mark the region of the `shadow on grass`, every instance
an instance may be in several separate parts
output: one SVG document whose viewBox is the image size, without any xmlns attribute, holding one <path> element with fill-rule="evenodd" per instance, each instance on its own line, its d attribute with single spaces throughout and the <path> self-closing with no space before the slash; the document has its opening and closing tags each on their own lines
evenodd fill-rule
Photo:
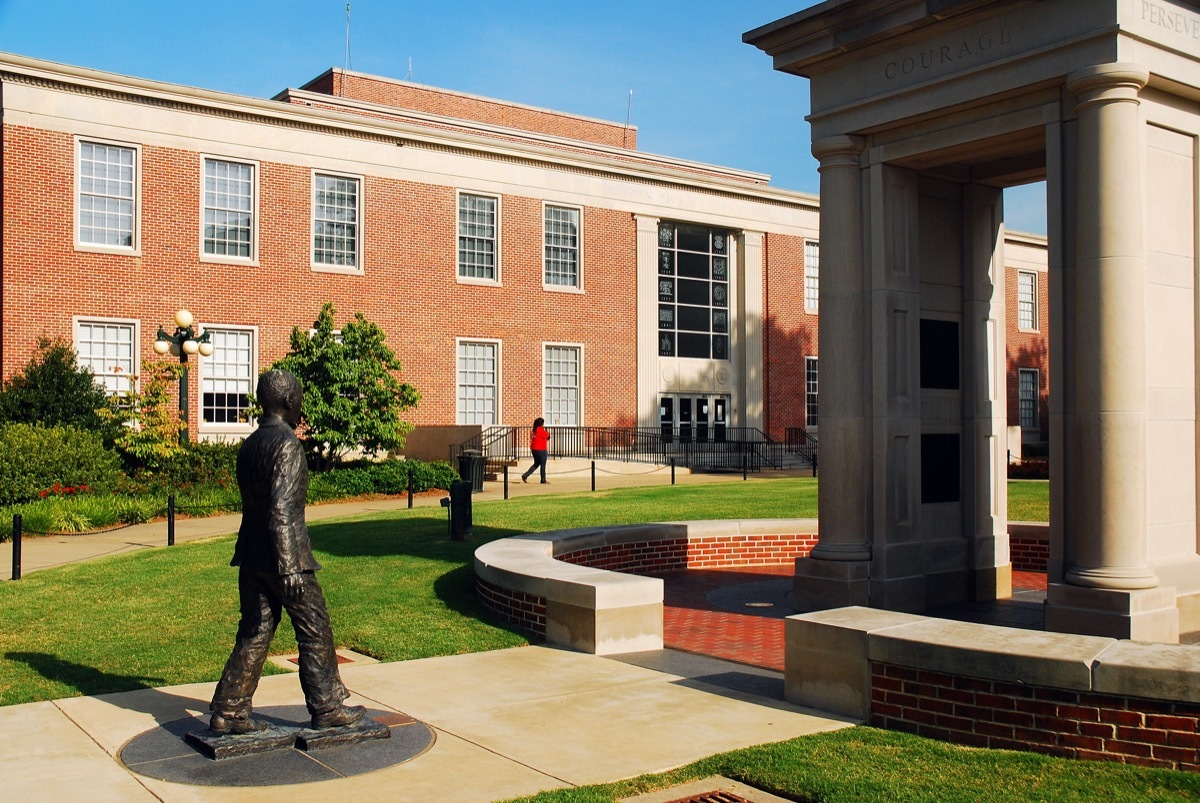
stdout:
<svg viewBox="0 0 1200 803">
<path fill-rule="evenodd" d="M 84 695 L 91 695 L 151 688 L 165 683 L 165 679 L 140 676 L 117 675 L 62 659 L 50 654 L 35 652 L 10 652 L 5 654 L 6 659 L 23 663 L 46 679 L 72 689 Z"/>
</svg>

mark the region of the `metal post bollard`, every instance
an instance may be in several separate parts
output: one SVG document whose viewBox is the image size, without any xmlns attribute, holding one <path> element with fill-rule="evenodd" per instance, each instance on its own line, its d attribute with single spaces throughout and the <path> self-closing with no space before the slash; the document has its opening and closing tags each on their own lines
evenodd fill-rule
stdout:
<svg viewBox="0 0 1200 803">
<path fill-rule="evenodd" d="M 175 494 L 168 495 L 167 516 L 167 545 L 172 547 L 175 543 L 175 506 L 176 508 Z"/>
<path fill-rule="evenodd" d="M 676 463 L 675 465 L 675 457 L 671 456 L 670 461 L 671 484 L 673 487 L 676 483 L 675 474 Z"/>
<path fill-rule="evenodd" d="M 509 467 L 506 463 L 503 468 L 503 500 L 509 500 Z"/>
<path fill-rule="evenodd" d="M 410 467 L 407 473 L 407 492 L 408 494 L 407 503 L 408 508 L 412 510 L 414 503 L 414 479 L 413 472 Z"/>
<path fill-rule="evenodd" d="M 742 472 L 744 481 L 748 479 L 747 470 L 747 452 L 743 450 L 742 455 Z"/>
<path fill-rule="evenodd" d="M 450 496 L 441 500 L 441 505 L 448 508 L 450 532 L 450 541 L 465 541 L 472 531 L 472 493 L 473 483 L 469 480 L 459 480 L 451 483 Z"/>
<path fill-rule="evenodd" d="M 817 477 L 818 463 L 818 458 L 816 453 L 814 452 L 813 456 L 812 465 L 812 475 L 814 478 Z"/>
<path fill-rule="evenodd" d="M 22 514 L 14 514 L 12 537 L 13 542 L 12 551 L 12 574 L 11 579 L 15 581 L 21 579 L 21 553 L 22 531 Z"/>
<path fill-rule="evenodd" d="M 596 487 L 596 465 L 594 459 L 591 462 L 591 491 L 595 493 Z"/>
</svg>

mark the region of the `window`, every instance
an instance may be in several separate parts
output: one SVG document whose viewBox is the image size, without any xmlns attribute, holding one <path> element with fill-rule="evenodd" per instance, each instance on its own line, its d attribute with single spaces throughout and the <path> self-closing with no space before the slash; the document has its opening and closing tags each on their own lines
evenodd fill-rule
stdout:
<svg viewBox="0 0 1200 803">
<path fill-rule="evenodd" d="M 458 276 L 462 279 L 498 282 L 498 200 L 493 197 L 461 193 L 458 200 Z"/>
<path fill-rule="evenodd" d="M 544 284 L 551 287 L 580 288 L 580 209 L 547 205 L 544 209 Z"/>
<path fill-rule="evenodd" d="M 1022 429 L 1039 429 L 1039 369 L 1019 369 L 1019 423 Z"/>
<path fill-rule="evenodd" d="M 498 422 L 499 376 L 499 343 L 494 341 L 459 341 L 457 359 L 458 385 L 458 424 L 494 424 Z"/>
<path fill-rule="evenodd" d="M 730 359 L 729 288 L 729 236 L 727 232 L 690 225 L 665 222 L 659 224 L 658 263 L 659 355 L 663 357 L 679 357 L 724 360 Z"/>
<path fill-rule="evenodd" d="M 78 146 L 77 204 L 78 210 L 77 244 L 91 250 L 104 250 L 137 251 L 138 149 L 133 147 L 80 140 Z"/>
<path fill-rule="evenodd" d="M 256 332 L 249 328 L 229 328 L 207 327 L 213 349 L 212 355 L 201 359 L 201 404 L 202 408 L 201 423 L 211 429 L 249 429 L 249 422 L 243 419 L 243 414 L 249 407 L 249 395 L 252 391 L 256 365 L 255 346 Z"/>
<path fill-rule="evenodd" d="M 818 357 L 805 357 L 805 423 L 806 429 L 814 429 L 818 427 Z"/>
<path fill-rule="evenodd" d="M 132 392 L 138 365 L 137 353 L 138 325 L 136 321 L 117 319 L 90 319 L 76 318 L 74 322 L 74 336 L 78 365 L 91 369 L 96 383 L 110 396 Z"/>
<path fill-rule="evenodd" d="M 564 426 L 578 426 L 581 422 L 581 347 L 564 345 L 547 345 L 544 349 L 544 417 L 551 425 Z"/>
<path fill-rule="evenodd" d="M 361 273 L 360 232 L 360 207 L 361 199 L 360 178 L 316 173 L 313 180 L 314 193 L 313 208 L 313 265 L 320 268 L 357 273 Z"/>
<path fill-rule="evenodd" d="M 203 162 L 202 255 L 206 257 L 224 257 L 242 260 L 253 260 L 255 256 L 255 165 L 207 158 Z"/>
<path fill-rule="evenodd" d="M 814 314 L 818 313 L 819 299 L 819 242 L 805 241 L 804 260 L 805 294 L 805 311 Z"/>
<path fill-rule="evenodd" d="M 1037 297 L 1037 274 L 1029 271 L 1018 271 L 1017 304 L 1018 328 L 1022 330 L 1036 330 L 1038 326 Z"/>
</svg>

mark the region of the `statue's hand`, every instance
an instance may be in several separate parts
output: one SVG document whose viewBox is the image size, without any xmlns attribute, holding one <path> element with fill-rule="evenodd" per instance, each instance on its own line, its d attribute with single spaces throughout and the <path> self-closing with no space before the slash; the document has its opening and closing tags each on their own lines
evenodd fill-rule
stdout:
<svg viewBox="0 0 1200 803">
<path fill-rule="evenodd" d="M 281 578 L 281 583 L 284 591 L 290 596 L 297 597 L 302 596 L 304 585 L 302 582 L 302 575 L 298 573 L 283 575 Z"/>
</svg>

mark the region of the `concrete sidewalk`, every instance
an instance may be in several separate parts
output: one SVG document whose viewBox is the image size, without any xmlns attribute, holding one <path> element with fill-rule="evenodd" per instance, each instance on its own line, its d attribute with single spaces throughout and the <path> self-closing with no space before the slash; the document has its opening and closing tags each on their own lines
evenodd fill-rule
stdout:
<svg viewBox="0 0 1200 803">
<path fill-rule="evenodd" d="M 96 534 L 27 536 L 22 539 L 21 571 L 23 576 L 38 570 L 144 549 L 167 546 L 167 523 L 163 520 Z M 510 469 L 508 492 L 510 500 L 532 495 L 590 492 L 592 485 L 590 462 L 582 460 L 554 460 L 549 464 L 549 484 L 542 485 L 534 478 L 527 484 L 521 482 L 520 475 L 526 466 Z M 595 490 L 671 484 L 670 468 L 628 463 L 597 463 Z M 306 509 L 307 522 L 311 522 L 407 508 L 407 495 L 395 497 L 314 505 Z M 177 518 L 176 523 L 176 543 L 235 533 L 240 525 L 241 517 L 239 513 L 205 518 Z M 679 468 L 675 473 L 675 484 L 700 484 L 743 481 L 741 473 L 693 474 Z M 504 482 L 499 479 L 485 483 L 484 491 L 473 496 L 476 503 L 504 499 Z M 0 543 L 0 580 L 9 581 L 12 576 L 12 543 Z M 751 474 L 746 482 L 760 482 L 775 478 L 810 475 L 809 469 Z M 414 506 L 439 505 L 444 493 L 414 496 Z"/>
<path fill-rule="evenodd" d="M 533 646 L 475 654 L 368 665 L 346 664 L 341 671 L 354 703 L 407 713 L 433 729 L 435 741 L 427 751 L 406 762 L 366 774 L 301 785 L 257 786 L 204 786 L 165 782 L 127 769 L 118 759 L 122 745 L 141 734 L 185 717 L 205 715 L 214 684 L 194 684 L 0 708 L 0 742 L 11 746 L 0 754 L 5 799 L 25 801 L 287 801 L 302 797 L 365 801 L 492 801 L 557 788 L 613 781 L 677 767 L 716 753 L 848 726 L 850 721 L 784 703 L 779 673 L 670 651 L 607 658 Z M 303 701 L 296 674 L 265 677 L 254 700 L 257 708 Z"/>
</svg>

